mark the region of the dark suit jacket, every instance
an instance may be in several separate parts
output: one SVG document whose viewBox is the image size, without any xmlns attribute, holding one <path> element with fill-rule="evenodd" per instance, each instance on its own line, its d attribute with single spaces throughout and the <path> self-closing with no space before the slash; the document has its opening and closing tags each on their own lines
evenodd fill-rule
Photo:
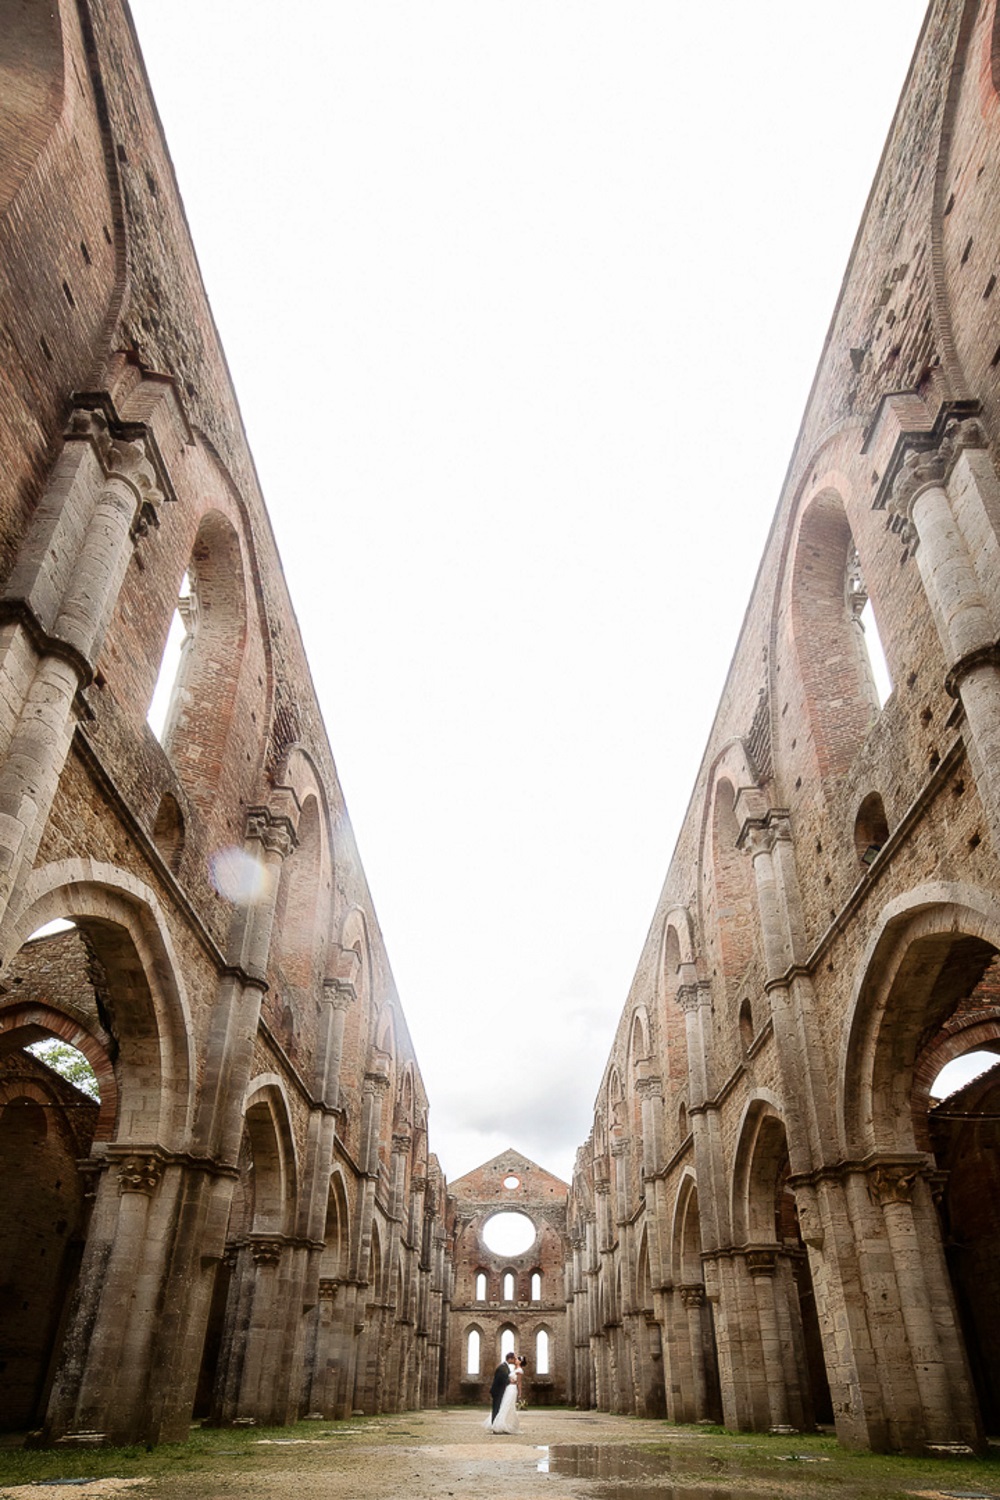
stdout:
<svg viewBox="0 0 1000 1500">
<path fill-rule="evenodd" d="M 505 1361 L 498 1366 L 494 1374 L 490 1390 L 491 1400 L 497 1402 L 501 1400 L 510 1380 L 511 1366 Z"/>
</svg>

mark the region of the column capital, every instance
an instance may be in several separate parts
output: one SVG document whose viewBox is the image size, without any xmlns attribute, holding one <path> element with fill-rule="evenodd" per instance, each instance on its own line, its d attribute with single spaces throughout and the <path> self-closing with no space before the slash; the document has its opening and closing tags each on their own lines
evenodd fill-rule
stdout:
<svg viewBox="0 0 1000 1500">
<path fill-rule="evenodd" d="M 261 842 L 266 851 L 277 853 L 283 859 L 297 847 L 298 841 L 294 827 L 290 819 L 283 815 L 274 815 L 267 807 L 253 807 L 248 810 L 246 826 L 246 839 Z"/>
<path fill-rule="evenodd" d="M 393 1155 L 408 1155 L 412 1146 L 412 1136 L 401 1133 L 393 1133 L 391 1141 L 391 1150 Z"/>
<path fill-rule="evenodd" d="M 636 1094 L 642 1099 L 657 1099 L 663 1097 L 662 1078 L 654 1075 L 637 1078 L 634 1085 Z"/>
<path fill-rule="evenodd" d="M 771 1277 L 775 1275 L 777 1267 L 777 1251 L 773 1248 L 758 1248 L 746 1250 L 746 1264 L 751 1275 L 756 1277 L 761 1276 Z"/>
<path fill-rule="evenodd" d="M 891 1205 L 912 1203 L 914 1191 L 919 1174 L 919 1168 L 913 1165 L 882 1163 L 868 1170 L 868 1190 L 873 1202 L 878 1206 L 884 1208 Z"/>
<path fill-rule="evenodd" d="M 681 1285 L 676 1288 L 686 1309 L 703 1307 L 706 1300 L 706 1290 L 703 1282 L 691 1284 Z"/>
<path fill-rule="evenodd" d="M 932 487 L 943 488 L 961 454 L 967 449 L 980 449 L 988 446 L 982 424 L 973 417 L 960 418 L 952 417 L 947 423 L 942 436 L 936 446 L 907 446 L 888 498 L 888 508 L 912 526 L 913 508 L 921 493 Z"/>
<path fill-rule="evenodd" d="M 147 1153 L 133 1153 L 120 1158 L 118 1162 L 118 1183 L 120 1192 L 139 1192 L 152 1196 L 162 1177 L 164 1164 L 158 1155 Z"/>
<path fill-rule="evenodd" d="M 276 1266 L 280 1260 L 284 1242 L 280 1237 L 274 1236 L 255 1235 L 250 1237 L 249 1243 L 255 1264 Z"/>
<path fill-rule="evenodd" d="M 772 853 L 777 844 L 781 842 L 792 843 L 792 834 L 789 810 L 784 808 L 770 808 L 763 816 L 749 818 L 744 821 L 737 839 L 737 847 L 748 851 L 752 858 L 764 853 Z"/>
<path fill-rule="evenodd" d="M 353 984 L 334 977 L 328 977 L 322 981 L 323 999 L 336 1011 L 347 1012 L 358 997 Z"/>
<path fill-rule="evenodd" d="M 675 996 L 676 1002 L 685 1013 L 694 1012 L 704 1006 L 711 1008 L 711 985 L 709 980 L 699 980 L 693 983 L 684 984 L 679 987 Z"/>
<path fill-rule="evenodd" d="M 321 1301 L 334 1302 L 337 1291 L 341 1283 L 337 1278 L 329 1278 L 321 1277 L 318 1282 L 318 1296 Z"/>
</svg>

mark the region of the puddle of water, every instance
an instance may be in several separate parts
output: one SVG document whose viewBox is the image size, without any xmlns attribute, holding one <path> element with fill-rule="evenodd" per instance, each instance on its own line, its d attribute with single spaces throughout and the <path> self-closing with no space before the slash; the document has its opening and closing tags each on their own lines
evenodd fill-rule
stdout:
<svg viewBox="0 0 1000 1500">
<path fill-rule="evenodd" d="M 672 1466 L 670 1454 L 659 1455 L 623 1445 L 561 1444 L 539 1449 L 538 1471 L 567 1477 L 611 1482 L 602 1484 L 593 1492 L 603 1500 L 737 1500 L 737 1492 L 727 1488 L 700 1488 L 665 1486 L 661 1481 L 670 1474 Z"/>
</svg>

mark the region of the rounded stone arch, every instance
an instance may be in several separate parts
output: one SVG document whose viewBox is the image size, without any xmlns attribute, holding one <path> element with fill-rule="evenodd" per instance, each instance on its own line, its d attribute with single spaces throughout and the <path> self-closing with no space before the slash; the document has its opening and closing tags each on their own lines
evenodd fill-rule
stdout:
<svg viewBox="0 0 1000 1500">
<path fill-rule="evenodd" d="M 677 906 L 666 914 L 661 938 L 659 961 L 659 990 L 662 1000 L 659 1010 L 663 1039 L 661 1067 L 665 1084 L 677 1091 L 686 1091 L 688 1082 L 688 1056 L 687 1027 L 683 1010 L 678 1002 L 678 992 L 682 987 L 696 982 L 698 977 L 692 921 L 688 907 Z"/>
<path fill-rule="evenodd" d="M 636 1264 L 636 1276 L 635 1297 L 636 1305 L 641 1311 L 652 1314 L 654 1310 L 654 1304 L 649 1245 L 649 1234 L 648 1225 L 643 1224 Z"/>
<path fill-rule="evenodd" d="M 367 1299 L 369 1303 L 378 1304 L 383 1303 L 384 1273 L 384 1265 L 380 1230 L 378 1222 L 374 1221 L 372 1226 L 370 1251 Z"/>
<path fill-rule="evenodd" d="M 633 1011 L 629 1034 L 629 1055 L 630 1071 L 634 1073 L 640 1061 L 647 1061 L 651 1055 L 652 1031 L 650 1016 L 644 1004 L 638 1004 Z"/>
<path fill-rule="evenodd" d="M 184 612 L 185 638 L 162 738 L 163 746 L 188 797 L 203 813 L 210 810 L 218 791 L 219 775 L 226 761 L 246 647 L 250 613 L 244 552 L 239 531 L 229 516 L 219 509 L 211 508 L 202 513 L 186 567 L 190 590 Z"/>
<path fill-rule="evenodd" d="M 331 816 L 323 781 L 311 756 L 298 744 L 289 751 L 276 776 L 275 791 L 291 791 L 296 810 L 293 816 L 297 845 L 283 861 L 276 908 L 274 951 L 284 979 L 300 991 L 309 990 L 324 971 L 333 923 L 334 854 Z"/>
<path fill-rule="evenodd" d="M 759 1090 L 744 1108 L 738 1132 L 732 1177 L 730 1214 L 734 1244 L 773 1245 L 779 1239 L 775 1214 L 779 1184 L 787 1166 L 788 1152 L 786 1128 L 779 1101 L 767 1091 Z"/>
<path fill-rule="evenodd" d="M 486 1334 L 483 1324 L 476 1319 L 464 1325 L 461 1340 L 461 1378 L 475 1378 L 484 1375 L 483 1365 L 486 1352 Z"/>
<path fill-rule="evenodd" d="M 681 1286 L 700 1283 L 703 1278 L 701 1255 L 702 1248 L 697 1179 L 692 1167 L 684 1167 L 675 1195 L 670 1234 L 670 1279 Z"/>
<path fill-rule="evenodd" d="M 882 911 L 860 962 L 844 1028 L 838 1082 L 838 1117 L 844 1151 L 861 1156 L 873 1150 L 905 1152 L 917 1151 L 913 1112 L 916 1068 L 922 1047 L 953 1011 L 962 996 L 975 987 L 993 957 L 1000 951 L 1000 904 L 982 889 L 961 882 L 931 882 L 890 902 Z"/>
<path fill-rule="evenodd" d="M 118 1114 L 119 1090 L 108 1048 L 110 1037 L 100 1038 L 76 1016 L 53 1005 L 32 1002 L 0 1008 L 0 1055 L 10 1048 L 19 1050 L 47 1038 L 54 1038 L 73 1047 L 85 1056 L 93 1071 L 98 1085 L 99 1105 L 93 1136 L 94 1141 L 109 1141 L 113 1139 Z"/>
<path fill-rule="evenodd" d="M 14 956 L 33 932 L 58 918 L 71 920 L 86 936 L 108 979 L 108 1016 L 117 1048 L 116 1071 L 119 1095 L 117 1142 L 145 1145 L 155 1141 L 171 1150 L 188 1148 L 195 1104 L 194 1028 L 181 968 L 156 894 L 130 873 L 90 859 L 73 859 L 36 867 L 10 908 L 0 930 L 3 951 Z"/>
<path fill-rule="evenodd" d="M 0 0 L 0 33 L 3 37 L 3 49 L 0 55 L 0 95 L 4 100 L 4 109 L 0 117 L 0 215 L 4 215 L 31 173 L 62 113 L 65 94 L 65 66 L 63 30 L 59 4 L 25 5 L 22 0 Z"/>
<path fill-rule="evenodd" d="M 703 805 L 700 858 L 699 899 L 701 922 L 707 940 L 705 958 L 727 999 L 731 999 L 747 973 L 759 947 L 760 923 L 751 858 L 738 846 L 743 824 L 747 816 L 762 816 L 766 809 L 766 799 L 751 765 L 742 739 L 733 739 L 718 754 L 711 770 L 710 788 Z"/>
<path fill-rule="evenodd" d="M 246 1092 L 244 1104 L 244 1134 L 249 1143 L 253 1174 L 253 1206 L 250 1233 L 270 1236 L 291 1234 L 295 1223 L 298 1193 L 298 1167 L 288 1099 L 283 1080 L 277 1074 L 261 1074 L 251 1080 Z"/>
<path fill-rule="evenodd" d="M 348 1275 L 351 1258 L 351 1234 L 352 1230 L 348 1191 L 341 1168 L 335 1167 L 330 1176 L 324 1232 L 324 1246 L 320 1259 L 320 1277 L 341 1281 Z"/>
<path fill-rule="evenodd" d="M 395 1123 L 399 1126 L 415 1131 L 418 1127 L 415 1106 L 416 1093 L 414 1075 L 414 1063 L 408 1059 L 403 1065 L 399 1072 L 395 1104 Z"/>
<path fill-rule="evenodd" d="M 843 494 L 834 482 L 826 480 L 805 499 L 795 524 L 788 573 L 788 607 L 793 649 L 804 691 L 804 707 L 818 771 L 823 778 L 840 776 L 848 769 L 880 708 L 860 621 L 859 594 L 852 584 L 852 570 L 857 554 Z"/>
<path fill-rule="evenodd" d="M 625 1091 L 620 1070 L 617 1064 L 613 1064 L 609 1070 L 606 1091 L 608 1132 L 610 1142 L 619 1138 L 626 1126 L 625 1112 L 626 1106 Z"/>
</svg>

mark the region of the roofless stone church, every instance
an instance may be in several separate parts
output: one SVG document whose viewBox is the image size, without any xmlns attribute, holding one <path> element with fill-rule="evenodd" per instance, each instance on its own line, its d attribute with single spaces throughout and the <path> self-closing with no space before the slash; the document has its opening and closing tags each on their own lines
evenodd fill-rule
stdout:
<svg viewBox="0 0 1000 1500">
<path fill-rule="evenodd" d="M 880 1449 L 977 1448 L 1000 1427 L 1000 1068 L 988 1065 L 1000 1048 L 1000 291 L 1000 19 L 996 0 L 933 0 L 852 255 L 688 813 L 616 1032 L 589 1137 L 569 1186 L 512 1149 L 447 1188 L 427 1135 L 428 1101 L 384 948 L 125 0 L 0 0 L 0 1193 L 0 1414 L 51 1443 L 181 1439 L 193 1420 L 274 1422 L 481 1399 L 489 1370 L 512 1339 L 530 1356 L 533 1398 L 761 1431 L 833 1423 L 843 1442 Z M 166 721 L 154 734 L 146 716 L 175 615 L 185 637 Z M 89 1061 L 89 1082 L 57 1073 L 34 1045 L 54 1037 Z M 489 1223 L 504 1208 L 529 1225 L 523 1249 L 490 1249 Z M 987 1070 L 938 1101 L 941 1069 L 975 1050 Z M 879 694 L 868 657 L 877 623 L 892 682 Z"/>
</svg>

